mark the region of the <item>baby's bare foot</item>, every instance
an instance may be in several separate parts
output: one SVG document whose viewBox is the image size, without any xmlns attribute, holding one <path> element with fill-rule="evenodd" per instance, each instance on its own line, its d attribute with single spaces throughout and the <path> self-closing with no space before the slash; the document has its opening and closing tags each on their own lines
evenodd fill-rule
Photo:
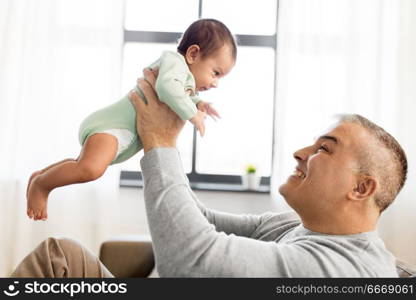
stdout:
<svg viewBox="0 0 416 300">
<path fill-rule="evenodd" d="M 34 176 L 31 181 L 28 188 L 27 201 L 27 214 L 29 218 L 36 220 L 47 220 L 47 203 L 49 191 L 44 189 L 39 183 L 39 173 L 38 176 Z"/>
</svg>

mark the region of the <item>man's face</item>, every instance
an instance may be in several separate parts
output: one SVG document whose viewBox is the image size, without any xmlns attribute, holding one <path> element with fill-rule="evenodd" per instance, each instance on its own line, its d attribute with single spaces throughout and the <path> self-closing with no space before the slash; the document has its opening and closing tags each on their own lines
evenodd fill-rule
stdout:
<svg viewBox="0 0 416 300">
<path fill-rule="evenodd" d="M 372 141 L 371 137 L 367 131 L 359 125 L 352 123 L 342 123 L 337 125 L 326 133 L 320 136 L 313 145 L 306 147 L 295 152 L 294 157 L 298 163 L 293 173 L 284 184 L 280 186 L 279 191 L 291 207 L 297 211 L 300 216 L 307 216 L 316 217 L 316 215 L 329 214 L 335 213 L 338 209 L 342 209 L 341 202 L 346 199 L 347 194 L 355 188 L 358 170 L 358 156 L 361 150 L 366 150 L 366 144 Z"/>
</svg>

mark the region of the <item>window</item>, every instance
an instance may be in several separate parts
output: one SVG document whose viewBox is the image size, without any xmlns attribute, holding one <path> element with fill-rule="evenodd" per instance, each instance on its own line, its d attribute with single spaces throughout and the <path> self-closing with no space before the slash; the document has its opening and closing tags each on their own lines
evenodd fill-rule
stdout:
<svg viewBox="0 0 416 300">
<path fill-rule="evenodd" d="M 240 177 L 249 163 L 257 166 L 258 174 L 262 176 L 263 191 L 269 191 L 273 148 L 273 120 L 275 89 L 277 0 L 267 0 L 259 4 L 254 1 L 189 0 L 173 1 L 159 0 L 144 4 L 136 0 L 126 0 L 122 86 L 123 92 L 127 91 L 135 84 L 136 78 L 141 76 L 142 69 L 158 58 L 163 50 L 175 50 L 177 42 L 184 30 L 194 21 L 200 17 L 218 19 L 224 22 L 236 36 L 238 41 L 238 51 L 237 64 L 228 76 L 220 80 L 219 87 L 200 94 L 201 98 L 214 104 L 222 117 L 217 123 L 208 118 L 206 124 L 206 135 L 202 139 L 189 122 L 178 140 L 178 146 L 186 172 L 195 188 L 227 189 L 234 184 L 230 189 L 237 189 L 241 186 Z M 137 158 L 123 164 L 121 185 L 132 185 L 132 180 L 137 180 Z"/>
</svg>

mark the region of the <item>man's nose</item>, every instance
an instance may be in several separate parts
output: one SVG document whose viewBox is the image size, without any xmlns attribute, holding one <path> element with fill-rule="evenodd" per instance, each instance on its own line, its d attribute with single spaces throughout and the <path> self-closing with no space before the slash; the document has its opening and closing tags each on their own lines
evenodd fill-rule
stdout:
<svg viewBox="0 0 416 300">
<path fill-rule="evenodd" d="M 300 149 L 293 153 L 294 157 L 297 161 L 307 161 L 308 159 L 311 154 L 311 147 L 307 147 Z"/>
</svg>

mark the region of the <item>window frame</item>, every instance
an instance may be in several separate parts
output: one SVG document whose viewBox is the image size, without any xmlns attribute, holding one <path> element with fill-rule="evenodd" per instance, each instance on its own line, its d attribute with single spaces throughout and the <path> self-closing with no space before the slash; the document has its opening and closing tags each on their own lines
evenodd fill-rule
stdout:
<svg viewBox="0 0 416 300">
<path fill-rule="evenodd" d="M 271 176 L 261 176 L 259 189 L 254 191 L 252 190 L 245 190 L 242 185 L 242 180 L 240 175 L 228 175 L 199 173 L 196 171 L 197 149 L 197 131 L 194 127 L 193 133 L 192 158 L 192 163 L 191 172 L 187 174 L 191 188 L 198 190 L 245 192 L 270 193 L 270 184 Z M 271 174 L 273 170 L 275 139 L 275 114 L 276 96 L 277 74 L 277 28 L 278 20 L 279 0 L 276 0 L 276 29 L 274 34 L 270 35 L 253 35 L 235 34 L 239 46 L 264 47 L 272 48 L 275 53 L 274 67 L 273 106 L 273 118 L 272 122 L 273 126 L 272 133 L 272 165 Z M 182 33 L 178 32 L 146 31 L 127 30 L 124 26 L 123 48 L 126 43 L 169 43 L 176 44 Z M 122 170 L 120 174 L 120 187 L 143 187 L 142 175 L 140 171 L 128 171 Z M 203 0 L 194 0 L 199 1 L 198 18 L 202 17 L 202 8 Z"/>
</svg>

